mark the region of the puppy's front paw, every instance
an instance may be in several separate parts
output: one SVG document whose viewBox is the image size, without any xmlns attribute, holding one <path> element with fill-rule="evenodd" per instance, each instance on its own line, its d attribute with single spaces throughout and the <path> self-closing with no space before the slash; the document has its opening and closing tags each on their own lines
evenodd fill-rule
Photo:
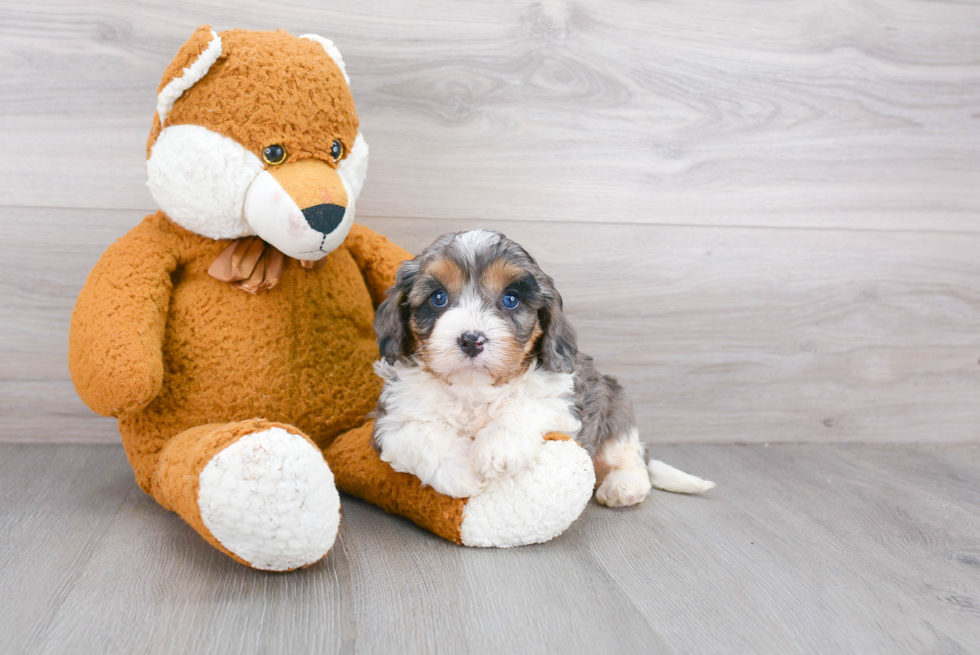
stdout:
<svg viewBox="0 0 980 655">
<path fill-rule="evenodd" d="M 447 457 L 440 465 L 432 476 L 425 482 L 440 494 L 458 498 L 465 498 L 479 494 L 485 487 L 487 483 L 486 479 L 477 475 L 470 466 L 468 461 L 459 462 Z"/>
<path fill-rule="evenodd" d="M 607 475 L 596 491 L 596 499 L 600 504 L 610 507 L 622 507 L 634 505 L 643 501 L 651 489 L 649 478 L 645 471 L 639 472 L 614 468 Z"/>
<path fill-rule="evenodd" d="M 441 494 L 458 498 L 465 498 L 479 494 L 483 490 L 487 483 L 486 479 L 478 475 L 472 466 L 469 455 L 471 442 L 467 439 L 458 439 L 450 451 L 444 455 L 433 473 L 425 477 L 419 476 L 423 483 L 427 484 Z"/>
<path fill-rule="evenodd" d="M 491 426 L 481 431 L 475 439 L 472 448 L 473 467 L 479 476 L 489 480 L 515 475 L 528 466 L 539 448 L 540 441 L 521 434 Z"/>
</svg>

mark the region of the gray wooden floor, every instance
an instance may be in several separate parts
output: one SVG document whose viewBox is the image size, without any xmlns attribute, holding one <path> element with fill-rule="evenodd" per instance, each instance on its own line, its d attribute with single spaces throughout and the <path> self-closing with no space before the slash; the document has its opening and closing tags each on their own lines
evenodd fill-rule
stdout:
<svg viewBox="0 0 980 655">
<path fill-rule="evenodd" d="M 593 504 L 570 530 L 549 544 L 509 550 L 465 549 L 440 540 L 395 517 L 345 496 L 339 543 L 324 562 L 291 574 L 267 574 L 243 568 L 210 547 L 177 518 L 159 507 L 136 487 L 119 446 L 0 444 L 0 651 L 12 653 L 488 653 L 492 652 L 693 653 L 977 653 L 980 643 L 980 446 L 736 445 L 674 445 L 657 447 L 657 456 L 720 481 L 720 486 L 701 498 L 655 493 L 640 507 L 613 511 Z"/>
</svg>

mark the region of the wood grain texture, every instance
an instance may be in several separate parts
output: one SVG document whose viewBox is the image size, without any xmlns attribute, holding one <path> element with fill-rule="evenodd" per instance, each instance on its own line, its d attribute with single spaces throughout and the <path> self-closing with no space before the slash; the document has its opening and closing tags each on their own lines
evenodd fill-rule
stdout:
<svg viewBox="0 0 980 655">
<path fill-rule="evenodd" d="M 621 511 L 591 505 L 566 534 L 546 544 L 509 550 L 464 549 L 439 539 L 402 520 L 345 496 L 339 544 L 323 563 L 286 575 L 247 570 L 211 548 L 189 528 L 138 490 L 119 446 L 5 445 L 0 445 L 0 625 L 6 652 L 57 653 L 432 653 L 551 652 L 686 653 L 964 653 L 980 651 L 977 611 L 980 600 L 980 446 L 660 446 L 658 457 L 718 480 L 721 486 L 700 498 L 655 492 L 643 505 Z"/>
<path fill-rule="evenodd" d="M 980 322 L 980 235 L 936 233 L 580 224 L 492 220 L 365 219 L 366 224 L 416 252 L 444 232 L 479 227 L 498 228 L 524 245 L 556 281 L 584 351 L 594 356 L 601 371 L 619 376 L 635 403 L 641 434 L 649 442 L 781 442 L 792 441 L 953 442 L 976 441 L 980 435 L 977 326 Z M 11 261 L 0 301 L 11 320 L 0 323 L 0 441 L 116 441 L 114 422 L 94 416 L 75 396 L 68 377 L 66 358 L 68 320 L 78 289 L 104 248 L 140 219 L 134 211 L 113 211 L 0 208 L 0 220 L 10 226 L 0 237 L 0 249 Z M 53 240 L 59 243 L 55 256 L 46 255 Z"/>
<path fill-rule="evenodd" d="M 977 231 L 980 199 L 976 191 L 980 152 L 980 4 L 899 0 L 674 3 L 625 0 L 590 2 L 506 0 L 400 2 L 385 0 L 329 5 L 313 0 L 278 3 L 249 0 L 119 2 L 115 0 L 3 2 L 0 6 L 0 137 L 9 156 L 0 159 L 0 201 L 5 205 L 150 209 L 153 204 L 144 186 L 144 146 L 155 104 L 155 86 L 174 53 L 198 25 L 319 32 L 335 40 L 346 55 L 365 135 L 372 146 L 372 174 L 359 207 L 362 217 L 416 217 L 724 225 L 748 225 Z"/>
<path fill-rule="evenodd" d="M 980 222 L 980 3 L 870 0 L 711 3 L 564 0 L 366 0 L 358 3 L 150 0 L 0 2 L 0 265 L 0 651 L 42 653 L 359 653 L 608 652 L 631 653 L 980 653 L 980 369 Z M 144 150 L 160 74 L 182 42 L 201 24 L 325 34 L 343 50 L 373 160 L 358 219 L 416 252 L 445 231 L 491 226 L 522 242 L 557 280 L 584 350 L 627 386 L 654 456 L 721 483 L 703 498 L 656 493 L 640 507 L 614 511 L 591 505 L 566 534 L 545 545 L 498 552 L 459 548 L 346 496 L 340 538 L 325 562 L 287 576 L 249 571 L 222 555 L 137 489 L 120 446 L 114 425 L 84 408 L 68 380 L 66 353 L 69 311 L 85 277 L 105 247 L 155 207 L 145 187 Z M 776 445 L 780 442 L 924 442 L 917 446 Z"/>
</svg>

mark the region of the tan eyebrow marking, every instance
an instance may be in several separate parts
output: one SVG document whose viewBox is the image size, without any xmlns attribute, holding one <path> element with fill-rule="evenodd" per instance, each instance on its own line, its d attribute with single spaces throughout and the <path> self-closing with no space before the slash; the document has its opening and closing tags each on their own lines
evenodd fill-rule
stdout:
<svg viewBox="0 0 980 655">
<path fill-rule="evenodd" d="M 419 294 L 432 292 L 430 285 L 423 284 L 427 280 L 436 280 L 449 294 L 458 295 L 462 293 L 465 283 L 465 274 L 458 264 L 447 258 L 438 258 L 424 267 L 409 296 L 414 303 L 422 300 Z M 428 289 L 425 291 L 416 291 L 421 289 Z"/>
<path fill-rule="evenodd" d="M 462 292 L 465 282 L 465 273 L 456 262 L 446 258 L 435 260 L 427 269 L 425 273 L 442 283 L 448 292 L 457 294 Z"/>
<path fill-rule="evenodd" d="M 506 287 L 524 275 L 525 271 L 520 267 L 504 259 L 498 259 L 491 263 L 484 271 L 482 275 L 481 282 L 484 287 L 499 294 L 504 291 Z"/>
</svg>

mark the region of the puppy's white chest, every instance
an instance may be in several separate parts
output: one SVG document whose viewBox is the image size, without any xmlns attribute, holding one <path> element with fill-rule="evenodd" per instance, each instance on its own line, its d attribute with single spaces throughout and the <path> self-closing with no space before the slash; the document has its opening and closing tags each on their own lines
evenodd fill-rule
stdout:
<svg viewBox="0 0 980 655">
<path fill-rule="evenodd" d="M 459 438 L 470 438 L 493 422 L 505 417 L 512 429 L 525 429 L 542 434 L 552 431 L 564 432 L 574 437 L 580 427 L 573 410 L 573 380 L 571 375 L 543 371 L 534 367 L 509 382 L 496 385 L 480 376 L 454 379 L 450 385 L 432 376 L 420 367 L 410 367 L 399 364 L 389 365 L 382 361 L 376 365 L 376 370 L 387 382 L 381 397 L 386 416 L 384 424 L 411 421 L 441 424 Z"/>
<path fill-rule="evenodd" d="M 571 432 L 577 431 L 579 422 L 573 417 L 572 380 L 570 375 L 555 374 L 534 369 L 505 384 L 493 385 L 483 380 L 459 382 L 442 387 L 449 399 L 445 406 L 449 412 L 442 418 L 456 426 L 461 437 L 472 437 L 489 424 L 507 414 L 511 422 L 525 422 L 528 426 L 541 424 L 541 429 Z"/>
<path fill-rule="evenodd" d="M 471 438 L 490 423 L 494 417 L 493 408 L 500 404 L 487 399 L 465 395 L 455 403 L 455 411 L 444 417 L 448 421 L 456 424 L 459 429 L 459 436 Z"/>
</svg>

